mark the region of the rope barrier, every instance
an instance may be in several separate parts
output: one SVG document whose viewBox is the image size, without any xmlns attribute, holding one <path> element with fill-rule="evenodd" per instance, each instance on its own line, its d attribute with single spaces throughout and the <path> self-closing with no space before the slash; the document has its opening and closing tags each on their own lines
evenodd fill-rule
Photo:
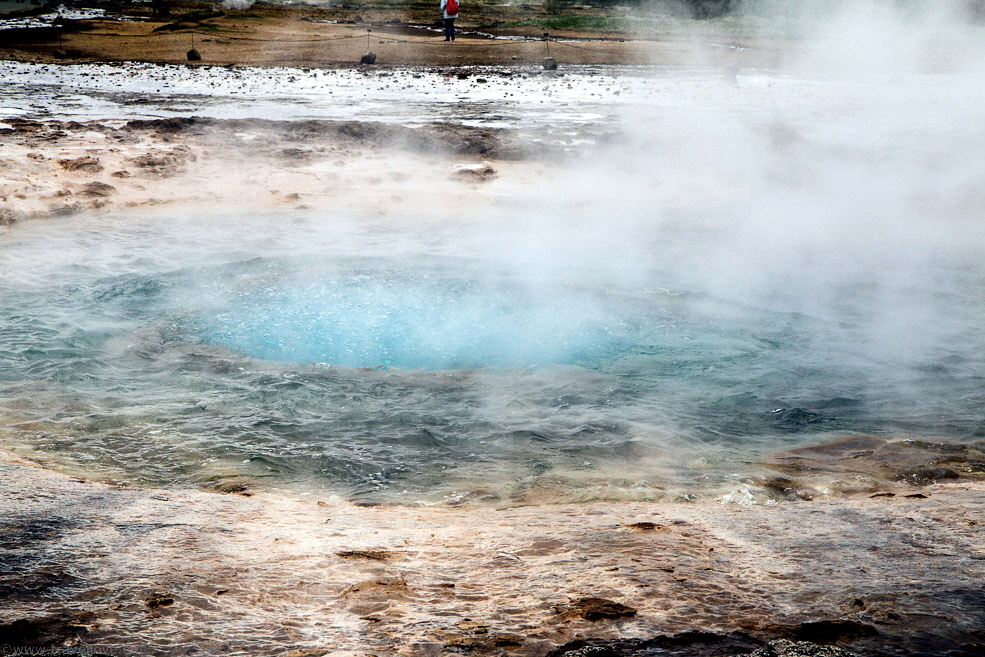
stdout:
<svg viewBox="0 0 985 657">
<path fill-rule="evenodd" d="M 619 51 L 585 47 L 576 45 L 569 42 L 561 41 L 555 41 L 556 44 L 559 45 L 595 53 L 603 54 L 624 55 L 626 52 Z"/>
<path fill-rule="evenodd" d="M 220 39 L 272 43 L 319 43 L 366 38 L 372 38 L 366 34 L 361 34 L 345 36 L 323 37 L 306 39 L 266 38 L 225 35 L 195 30 L 181 31 L 186 34 L 196 34 Z M 621 51 L 609 50 L 592 47 L 580 46 L 569 42 L 539 37 L 525 37 L 527 38 L 505 40 L 493 39 L 483 40 L 483 46 L 506 46 L 544 42 L 548 44 L 547 49 L 550 54 L 550 43 L 591 52 L 606 54 L 625 54 Z M 438 42 L 409 40 L 375 34 L 374 36 L 381 42 L 404 43 L 414 45 L 424 45 Z M 125 35 L 107 32 L 87 32 L 86 34 L 94 36 L 114 36 L 124 38 L 142 38 L 155 36 L 162 33 L 137 34 Z"/>
<path fill-rule="evenodd" d="M 213 37 L 221 39 L 277 43 L 322 43 L 328 41 L 346 40 L 365 37 L 365 35 L 357 35 L 334 37 L 326 37 L 310 39 L 271 39 L 252 37 L 245 37 L 226 35 L 221 35 L 211 32 L 206 32 L 192 30 L 179 32 L 185 34 L 195 34 Z M 156 36 L 162 33 L 136 34 L 125 35 L 116 33 L 85 32 L 86 35 L 97 36 L 113 36 L 123 38 L 143 38 Z"/>
<path fill-rule="evenodd" d="M 483 47 L 492 45 L 501 46 L 507 46 L 519 44 L 534 44 L 542 42 L 546 42 L 548 55 L 550 55 L 550 42 L 554 44 L 601 54 L 611 54 L 615 55 L 626 54 L 622 51 L 618 51 L 609 49 L 603 49 L 576 45 L 569 42 L 552 39 L 547 40 L 537 37 L 529 37 L 531 38 L 508 40 L 493 40 L 483 41 Z M 414 41 L 392 37 L 376 36 L 382 42 L 405 43 L 413 45 L 420 45 L 438 42 L 420 41 Z"/>
<path fill-rule="evenodd" d="M 244 37 L 216 35 L 212 33 L 194 31 L 192 32 L 200 35 L 205 34 L 224 39 L 259 42 L 280 43 L 321 43 L 329 41 L 335 41 L 357 39 L 366 37 L 363 34 L 337 37 L 329 37 L 309 39 L 271 39 L 252 37 Z"/>
<path fill-rule="evenodd" d="M 280 38 L 266 38 L 243 36 L 224 35 L 196 30 L 180 31 L 190 34 L 192 39 L 192 52 L 195 48 L 194 35 L 206 36 L 233 41 L 245 41 L 263 43 L 274 43 L 297 44 L 308 43 L 326 44 L 331 42 L 367 38 L 367 51 L 371 51 L 371 39 L 375 36 L 379 43 L 397 43 L 408 44 L 418 47 L 425 45 L 446 47 L 436 41 L 426 40 L 412 40 L 372 33 L 372 28 L 367 28 L 366 34 L 298 39 Z M 547 57 L 551 59 L 550 43 L 598 55 L 626 55 L 625 51 L 620 51 L 576 44 L 551 38 L 546 34 L 542 37 L 525 37 L 507 40 L 493 39 L 483 39 L 483 46 L 514 46 L 520 44 L 533 44 L 544 41 L 546 47 Z M 111 33 L 91 32 L 87 34 L 98 36 L 137 37 L 141 38 L 155 36 L 161 32 L 153 32 L 148 34 L 126 35 Z"/>
</svg>

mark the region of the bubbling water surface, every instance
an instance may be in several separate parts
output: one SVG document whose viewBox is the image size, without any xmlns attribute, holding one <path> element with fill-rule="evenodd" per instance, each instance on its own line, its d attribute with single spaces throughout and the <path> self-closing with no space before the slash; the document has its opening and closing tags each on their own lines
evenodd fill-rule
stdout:
<svg viewBox="0 0 985 657">
<path fill-rule="evenodd" d="M 288 277 L 238 292 L 223 311 L 205 323 L 205 339 L 263 359 L 293 362 L 319 362 L 352 367 L 374 367 L 422 369 L 468 369 L 593 363 L 637 340 L 640 310 L 623 300 L 602 297 L 595 291 L 576 289 L 529 289 L 522 282 L 477 271 L 467 264 L 389 259 L 357 259 L 329 269 L 292 262 L 265 263 Z"/>
</svg>

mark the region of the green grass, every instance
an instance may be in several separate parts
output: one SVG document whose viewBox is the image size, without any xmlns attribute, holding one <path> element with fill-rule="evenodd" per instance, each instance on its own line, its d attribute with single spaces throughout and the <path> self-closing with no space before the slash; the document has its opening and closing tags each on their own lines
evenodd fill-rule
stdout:
<svg viewBox="0 0 985 657">
<path fill-rule="evenodd" d="M 547 29 L 592 32 L 625 32 L 628 28 L 628 23 L 624 18 L 620 17 L 574 14 L 568 15 L 563 14 L 559 15 L 549 15 L 521 22 L 520 25 L 542 27 Z"/>
<path fill-rule="evenodd" d="M 207 19 L 221 17 L 225 15 L 223 11 L 208 8 L 191 11 L 176 15 L 172 17 L 172 22 L 199 22 Z"/>
</svg>

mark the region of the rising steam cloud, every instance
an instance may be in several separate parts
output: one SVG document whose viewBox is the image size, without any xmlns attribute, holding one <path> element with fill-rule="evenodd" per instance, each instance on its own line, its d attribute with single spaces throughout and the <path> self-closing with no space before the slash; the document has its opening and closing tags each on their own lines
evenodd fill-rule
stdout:
<svg viewBox="0 0 985 657">
<path fill-rule="evenodd" d="M 230 10 L 249 10 L 254 4 L 256 0 L 223 0 L 222 5 L 223 9 Z"/>
</svg>

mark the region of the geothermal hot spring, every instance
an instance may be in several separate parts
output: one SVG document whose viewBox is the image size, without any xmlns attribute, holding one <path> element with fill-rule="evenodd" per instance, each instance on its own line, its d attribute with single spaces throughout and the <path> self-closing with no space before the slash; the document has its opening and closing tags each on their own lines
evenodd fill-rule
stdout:
<svg viewBox="0 0 985 657">
<path fill-rule="evenodd" d="M 979 69 L 899 70 L 895 59 L 861 72 L 740 70 L 734 85 L 716 69 L 568 68 L 563 76 L 519 75 L 481 87 L 427 72 L 396 70 L 378 82 L 350 71 L 293 73 L 295 83 L 271 85 L 270 71 L 133 67 L 117 86 L 71 69 L 10 68 L 9 116 L 21 115 L 46 94 L 71 99 L 48 114 L 72 117 L 80 106 L 110 118 L 166 115 L 184 99 L 198 114 L 222 116 L 248 84 L 249 108 L 280 118 L 362 118 L 413 125 L 423 114 L 545 135 L 572 152 L 538 178 L 500 180 L 495 203 L 395 203 L 383 216 L 324 207 L 278 211 L 171 209 L 24 222 L 0 236 L 0 395 L 4 400 L 5 445 L 68 470 L 139 485 L 199 485 L 241 477 L 266 486 L 406 503 L 484 501 L 503 504 L 600 499 L 755 499 L 761 459 L 772 452 L 857 433 L 975 442 L 985 435 L 985 223 L 985 99 Z"/>
</svg>

